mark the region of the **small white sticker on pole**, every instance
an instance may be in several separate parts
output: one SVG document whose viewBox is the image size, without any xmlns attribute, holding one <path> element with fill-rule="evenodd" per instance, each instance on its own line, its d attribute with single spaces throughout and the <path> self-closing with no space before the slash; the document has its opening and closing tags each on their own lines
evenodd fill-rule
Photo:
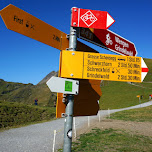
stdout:
<svg viewBox="0 0 152 152">
<path fill-rule="evenodd" d="M 52 92 L 55 92 L 67 94 L 78 94 L 79 86 L 79 81 L 68 79 L 57 77 L 52 76 L 46 83 L 49 88 Z"/>
</svg>

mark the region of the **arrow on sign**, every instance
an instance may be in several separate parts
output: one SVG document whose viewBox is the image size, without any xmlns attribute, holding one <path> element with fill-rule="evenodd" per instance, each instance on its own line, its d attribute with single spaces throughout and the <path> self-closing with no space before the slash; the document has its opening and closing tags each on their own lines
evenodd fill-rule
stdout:
<svg viewBox="0 0 152 152">
<path fill-rule="evenodd" d="M 110 15 L 109 13 L 105 11 L 101 11 L 85 9 L 76 8 L 72 8 L 72 17 L 71 26 L 76 27 L 94 28 L 99 29 L 106 29 L 110 27 L 115 21 Z"/>
<path fill-rule="evenodd" d="M 67 79 L 63 78 L 57 77 L 52 76 L 46 83 L 48 87 L 49 87 L 52 92 L 55 92 L 67 94 L 78 94 L 79 85 L 79 81 Z"/>
<path fill-rule="evenodd" d="M 141 62 L 142 73 L 141 76 L 141 81 L 143 81 L 149 70 L 147 67 L 147 66 L 144 61 L 142 57 Z"/>
</svg>

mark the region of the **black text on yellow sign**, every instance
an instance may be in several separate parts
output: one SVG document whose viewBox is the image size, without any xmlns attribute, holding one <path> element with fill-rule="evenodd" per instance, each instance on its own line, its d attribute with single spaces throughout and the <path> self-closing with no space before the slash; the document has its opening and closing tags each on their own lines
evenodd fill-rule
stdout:
<svg viewBox="0 0 152 152">
<path fill-rule="evenodd" d="M 87 79 L 105 80 L 118 81 L 137 82 L 141 82 L 141 57 L 122 56 L 118 55 L 111 55 L 95 53 L 82 52 L 70 51 L 62 51 L 61 76 L 62 77 L 72 78 Z"/>
</svg>

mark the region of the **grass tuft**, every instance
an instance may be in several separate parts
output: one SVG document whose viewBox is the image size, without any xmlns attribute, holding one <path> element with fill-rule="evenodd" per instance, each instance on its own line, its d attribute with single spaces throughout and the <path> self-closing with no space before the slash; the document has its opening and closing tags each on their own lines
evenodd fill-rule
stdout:
<svg viewBox="0 0 152 152">
<path fill-rule="evenodd" d="M 111 114 L 110 118 L 113 119 L 123 120 L 128 121 L 145 122 L 152 122 L 152 106 L 148 106 L 150 107 L 146 107 L 137 109 L 127 110 L 119 112 L 117 112 L 113 114 Z"/>
<path fill-rule="evenodd" d="M 97 128 L 95 129 L 94 129 L 89 133 L 81 135 L 77 142 L 74 142 L 72 148 L 72 152 L 102 152 L 106 151 L 115 152 L 113 151 L 122 152 L 141 152 L 145 151 L 147 152 L 151 152 L 152 146 L 152 138 L 149 137 L 136 135 L 132 136 L 132 134 L 124 131 L 125 130 L 115 130 L 111 128 L 110 129 L 102 130 L 101 130 Z M 60 151 L 62 151 L 61 149 Z"/>
</svg>

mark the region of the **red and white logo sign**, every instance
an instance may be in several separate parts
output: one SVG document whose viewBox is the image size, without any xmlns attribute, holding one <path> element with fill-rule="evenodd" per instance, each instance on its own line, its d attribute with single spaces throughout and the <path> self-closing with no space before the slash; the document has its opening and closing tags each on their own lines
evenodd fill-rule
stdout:
<svg viewBox="0 0 152 152">
<path fill-rule="evenodd" d="M 102 11 L 92 10 L 76 8 L 72 8 L 72 17 L 71 26 L 76 27 L 94 28 L 97 29 L 106 29 L 110 27 L 115 21 L 109 14 L 108 12 Z"/>
<path fill-rule="evenodd" d="M 97 21 L 97 19 L 91 11 L 90 10 L 88 11 L 80 17 L 85 24 L 89 27 L 95 22 Z"/>
</svg>

